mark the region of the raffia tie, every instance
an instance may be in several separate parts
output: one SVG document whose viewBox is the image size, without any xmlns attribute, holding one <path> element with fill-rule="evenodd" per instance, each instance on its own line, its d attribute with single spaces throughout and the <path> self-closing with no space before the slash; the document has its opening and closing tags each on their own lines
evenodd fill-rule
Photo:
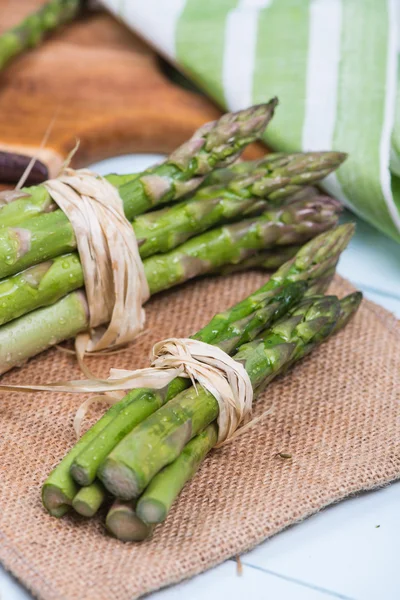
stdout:
<svg viewBox="0 0 400 600">
<path fill-rule="evenodd" d="M 122 345 L 132 341 L 143 328 L 145 317 L 142 305 L 150 297 L 149 289 L 133 228 L 125 216 L 122 201 L 116 189 L 106 179 L 86 169 L 76 170 L 67 168 L 58 178 L 44 182 L 45 186 L 52 198 L 68 217 L 74 230 L 83 271 L 89 311 L 90 334 L 79 334 L 76 341 L 77 353 L 94 352 Z"/>
<path fill-rule="evenodd" d="M 91 392 L 103 393 L 139 388 L 163 389 L 176 377 L 185 377 L 190 379 L 195 387 L 197 382 L 214 396 L 219 406 L 218 427 L 219 425 L 218 446 L 231 439 L 241 423 L 248 421 L 252 413 L 253 391 L 249 377 L 242 364 L 236 361 L 219 348 L 206 343 L 188 338 L 169 338 L 154 345 L 151 353 L 152 367 L 132 371 L 111 368 L 109 378 L 105 380 L 81 380 L 37 386 L 0 386 L 4 390 L 51 391 L 60 391 L 80 393 Z"/>
</svg>

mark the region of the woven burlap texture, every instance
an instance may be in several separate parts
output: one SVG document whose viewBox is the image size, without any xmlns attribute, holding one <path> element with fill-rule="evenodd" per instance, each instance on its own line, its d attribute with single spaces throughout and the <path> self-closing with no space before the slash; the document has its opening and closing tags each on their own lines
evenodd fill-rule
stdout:
<svg viewBox="0 0 400 600">
<path fill-rule="evenodd" d="M 124 544 L 108 536 L 103 526 L 104 513 L 91 521 L 71 515 L 59 520 L 50 517 L 41 506 L 40 488 L 45 477 L 74 442 L 72 419 L 83 397 L 61 394 L 8 394 L 1 397 L 0 559 L 37 597 L 47 600 L 131 600 L 143 594 L 194 575 L 252 547 L 291 524 L 352 493 L 384 484 L 400 476 L 400 325 L 393 315 L 365 300 L 355 319 L 342 331 L 283 377 L 273 383 L 257 402 L 255 412 L 273 408 L 264 420 L 235 441 L 210 455 L 192 482 L 187 485 L 165 523 L 156 529 L 152 539 L 141 544 Z M 150 348 L 155 341 L 171 336 L 187 336 L 206 323 L 216 310 L 225 309 L 259 287 L 266 279 L 260 272 L 200 280 L 152 299 L 147 305 L 148 331 L 124 354 L 89 359 L 91 368 L 104 376 L 111 366 L 130 368 L 147 366 Z M 2 382 L 42 384 L 59 379 L 77 378 L 79 374 L 73 357 L 51 350 L 4 377 Z M 337 277 L 331 290 L 342 296 L 353 288 Z M 276 455 L 281 452 L 292 454 L 292 459 L 283 459 Z"/>
</svg>

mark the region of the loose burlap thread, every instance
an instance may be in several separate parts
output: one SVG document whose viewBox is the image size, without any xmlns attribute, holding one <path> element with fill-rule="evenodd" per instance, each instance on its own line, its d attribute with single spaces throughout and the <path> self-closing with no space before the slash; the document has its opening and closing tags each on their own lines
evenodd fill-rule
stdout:
<svg viewBox="0 0 400 600">
<path fill-rule="evenodd" d="M 72 515 L 59 520 L 50 518 L 41 507 L 40 488 L 43 480 L 74 442 L 73 417 L 83 398 L 67 394 L 8 394 L 0 405 L 2 425 L 0 487 L 0 559 L 36 596 L 45 600 L 130 600 L 148 592 L 191 576 L 245 551 L 291 524 L 350 494 L 382 485 L 400 476 L 400 324 L 391 314 L 365 300 L 358 314 L 346 328 L 280 379 L 276 380 L 254 404 L 254 417 L 271 406 L 273 410 L 262 421 L 230 444 L 211 453 L 192 482 L 186 486 L 165 523 L 156 528 L 152 538 L 139 545 L 124 544 L 108 536 L 103 526 L 104 512 L 91 521 Z M 161 338 L 189 335 L 208 321 L 217 309 L 225 309 L 259 287 L 266 279 L 262 274 L 249 273 L 216 279 L 204 279 L 156 297 L 146 304 L 150 333 L 118 357 L 118 366 L 129 368 L 147 366 L 150 347 Z M 18 384 L 28 380 L 38 384 L 62 378 L 77 379 L 80 371 L 73 357 L 51 350 L 1 378 L 3 383 Z M 101 375 L 115 364 L 115 356 L 102 356 L 93 361 L 93 369 Z M 331 290 L 341 296 L 353 290 L 347 282 L 337 277 Z M 292 459 L 284 460 L 276 455 L 280 452 L 292 454 Z M 100 406 L 93 418 L 98 418 L 105 408 Z"/>
</svg>

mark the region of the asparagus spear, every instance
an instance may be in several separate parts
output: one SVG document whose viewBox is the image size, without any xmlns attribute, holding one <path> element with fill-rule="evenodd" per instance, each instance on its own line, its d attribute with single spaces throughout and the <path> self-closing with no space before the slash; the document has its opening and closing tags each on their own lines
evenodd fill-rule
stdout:
<svg viewBox="0 0 400 600">
<path fill-rule="evenodd" d="M 152 294 L 171 287 L 198 275 L 204 274 L 231 263 L 236 264 L 257 251 L 281 245 L 301 243 L 336 224 L 340 204 L 332 199 L 315 197 L 310 200 L 304 200 L 281 208 L 265 211 L 261 216 L 211 230 L 186 242 L 174 250 L 164 254 L 158 254 L 148 258 L 143 263 L 146 277 Z M 83 286 L 83 271 L 76 252 L 37 265 L 0 282 L 0 323 L 5 323 L 37 308 L 55 303 L 58 299 Z"/>
<path fill-rule="evenodd" d="M 4 33 L 0 37 L 0 70 L 2 70 L 12 59 L 25 51 L 38 45 L 46 35 L 62 25 L 74 19 L 79 13 L 83 4 L 82 0 L 51 0 L 35 12 L 26 17 L 21 23 Z"/>
<path fill-rule="evenodd" d="M 64 297 L 56 303 L 48 307 L 34 311 L 28 315 L 13 321 L 0 328 L 0 370 L 2 374 L 15 366 L 20 366 L 29 358 L 70 337 L 74 337 L 88 328 L 88 309 L 85 294 L 80 290 Z"/>
<path fill-rule="evenodd" d="M 228 168 L 216 170 L 207 177 L 205 183 L 207 185 L 226 185 L 234 178 L 238 176 L 244 176 L 250 173 L 256 174 L 259 170 L 264 171 L 264 169 L 277 169 L 281 168 L 285 170 L 290 169 L 289 162 L 298 160 L 302 161 L 303 167 L 296 180 L 281 186 L 280 188 L 270 193 L 268 197 L 270 202 L 279 202 L 288 197 L 302 192 L 302 187 L 323 179 L 333 170 L 339 167 L 342 162 L 346 159 L 347 155 L 344 153 L 311 152 L 303 154 L 272 154 L 255 161 L 240 162 Z M 318 168 L 311 171 L 308 167 L 314 165 L 318 164 Z"/>
<path fill-rule="evenodd" d="M 117 187 L 123 203 L 125 214 L 128 220 L 132 221 L 134 217 L 151 209 L 156 205 L 173 201 L 194 190 L 200 185 L 206 175 L 214 169 L 228 164 L 237 159 L 245 146 L 261 137 L 274 112 L 277 102 L 275 98 L 266 103 L 234 113 L 226 113 L 219 120 L 205 124 L 196 131 L 191 139 L 174 151 L 163 163 L 138 174 L 118 176 L 114 174 L 109 177 L 112 184 Z M 19 210 L 16 216 L 11 203 L 0 207 L 0 227 L 15 226 L 25 220 L 24 212 L 40 214 L 49 210 L 49 200 L 45 193 L 41 202 L 37 195 L 34 199 L 28 198 L 19 200 Z M 28 195 L 31 188 L 22 188 Z"/>
<path fill-rule="evenodd" d="M 212 394 L 204 389 L 190 388 L 177 396 L 140 424 L 117 445 L 98 470 L 98 476 L 109 491 L 120 498 L 127 500 L 138 497 L 161 469 L 175 460 L 189 441 L 217 418 L 219 413 L 218 403 Z M 308 350 L 312 341 L 319 342 L 330 334 L 340 316 L 340 303 L 335 296 L 310 297 L 299 304 L 291 313 L 269 329 L 262 338 L 241 346 L 234 359 L 243 364 L 250 378 L 255 395 L 264 389 L 268 383 L 286 367 L 303 356 Z"/>
<path fill-rule="evenodd" d="M 304 282 L 310 286 L 323 275 L 325 269 L 336 263 L 340 254 L 347 245 L 353 233 L 354 228 L 352 224 L 346 224 L 322 234 L 302 247 L 297 256 L 279 269 L 264 286 L 229 310 L 215 316 L 206 327 L 192 337 L 210 343 L 218 343 L 225 342 L 224 349 L 228 351 L 226 341 L 231 334 L 236 348 L 240 340 L 246 341 L 251 338 L 247 337 L 257 319 L 246 319 L 255 313 L 270 298 L 275 296 L 274 291 L 291 282 Z M 85 484 L 92 482 L 98 467 L 86 467 L 94 462 L 94 457 L 105 456 L 123 436 L 114 424 L 108 436 L 105 433 L 105 428 L 121 413 L 135 402 L 135 408 L 131 414 L 131 423 L 138 423 L 153 411 L 143 412 L 143 406 L 150 404 L 152 393 L 159 394 L 146 389 L 132 391 L 120 402 L 111 407 L 107 412 L 79 441 L 49 476 L 43 487 L 43 503 L 50 513 L 56 516 L 64 514 L 79 489 L 70 474 L 70 465 L 75 464 L 75 475 Z M 180 378 L 172 381 L 165 394 L 165 403 L 189 385 L 187 380 Z M 52 329 L 58 324 L 56 319 L 52 322 L 40 323 L 40 330 Z M 155 395 L 154 410 L 163 403 Z M 32 314 L 47 312 L 47 308 Z M 243 330 L 240 338 L 240 326 Z"/>
<path fill-rule="evenodd" d="M 300 176 L 304 177 L 304 155 L 297 155 L 282 168 L 274 170 L 261 168 L 243 177 L 236 177 L 224 186 L 211 186 L 198 191 L 193 198 L 182 202 L 173 207 L 169 207 L 137 217 L 132 224 L 140 247 L 140 253 L 143 259 L 158 252 L 166 252 L 192 236 L 220 224 L 236 218 L 240 215 L 255 214 L 268 207 L 265 203 L 256 201 L 258 197 L 265 199 L 285 185 L 295 182 Z M 0 278 L 8 276 L 40 262 L 59 256 L 76 248 L 76 240 L 73 228 L 65 214 L 60 209 L 17 223 L 18 227 L 11 226 L 3 228 L 0 232 Z M 318 155 L 314 161 L 307 161 L 308 170 L 307 175 L 311 178 L 318 169 L 318 160 L 323 164 L 326 160 L 324 156 Z M 290 197 L 290 203 L 302 199 L 314 197 L 308 185 L 305 190 Z M 52 208 L 48 194 L 43 194 L 44 188 L 35 187 L 33 196 L 48 203 L 48 209 Z M 22 198 L 8 204 L 9 208 L 28 201 Z M 275 205 L 282 204 L 283 198 L 274 201 Z M 339 164 L 331 159 L 332 166 Z"/>
<path fill-rule="evenodd" d="M 104 488 L 100 482 L 96 481 L 89 486 L 82 487 L 74 497 L 72 503 L 73 507 L 77 513 L 88 518 L 94 516 L 104 500 L 106 493 Z"/>
<path fill-rule="evenodd" d="M 137 516 L 147 523 L 152 524 L 159 523 L 165 520 L 172 505 L 187 481 L 193 477 L 206 455 L 216 443 L 217 437 L 216 423 L 212 423 L 206 429 L 191 440 L 175 460 L 155 475 L 139 500 L 136 507 Z M 303 340 L 301 332 L 299 338 L 301 342 L 294 360 L 300 359 L 328 337 L 344 327 L 357 310 L 361 300 L 361 294 L 353 293 L 340 301 L 340 312 L 332 331 L 324 327 L 323 331 L 318 330 L 314 337 L 309 338 L 310 332 L 306 332 L 308 340 L 303 346 Z M 307 320 L 307 328 L 314 329 L 321 317 L 315 316 L 312 321 Z M 270 332 L 264 338 L 264 349 L 267 341 L 271 341 Z M 271 343 L 268 347 L 269 354 L 273 351 Z M 268 364 L 265 373 L 269 382 Z M 114 531 L 118 534 L 120 528 L 116 527 Z M 288 343 L 292 344 L 294 339 L 290 338 Z M 257 342 L 253 342 L 252 346 L 256 346 Z M 249 346 L 245 351 L 249 354 Z M 273 343 L 278 343 L 275 338 Z"/>
<path fill-rule="evenodd" d="M 232 165 L 228 168 L 217 169 L 208 175 L 203 185 L 225 185 L 238 176 L 242 176 L 256 172 L 260 169 L 263 171 L 268 170 L 272 171 L 280 168 L 284 168 L 294 161 L 300 160 L 303 164 L 302 171 L 309 173 L 305 178 L 315 182 L 314 175 L 310 175 L 310 170 L 323 172 L 327 170 L 327 174 L 340 166 L 347 156 L 345 153 L 337 152 L 308 152 L 306 153 L 276 153 L 268 154 L 260 159 L 249 161 L 238 162 Z M 304 185 L 304 177 L 300 182 Z M 321 180 L 322 176 L 315 178 Z M 292 183 L 299 183 L 299 181 L 293 181 Z"/>
</svg>

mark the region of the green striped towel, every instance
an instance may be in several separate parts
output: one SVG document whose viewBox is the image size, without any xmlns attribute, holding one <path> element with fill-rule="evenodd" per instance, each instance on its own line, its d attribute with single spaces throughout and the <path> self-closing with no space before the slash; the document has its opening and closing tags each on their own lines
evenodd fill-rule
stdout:
<svg viewBox="0 0 400 600">
<path fill-rule="evenodd" d="M 104 4 L 176 64 L 222 106 L 234 110 L 265 101 L 275 95 L 279 97 L 280 105 L 265 137 L 267 143 L 273 149 L 286 151 L 335 149 L 348 152 L 350 157 L 338 172 L 324 180 L 325 188 L 351 209 L 391 237 L 400 242 L 400 72 L 398 68 L 400 9 L 398 0 L 103 0 Z"/>
</svg>

